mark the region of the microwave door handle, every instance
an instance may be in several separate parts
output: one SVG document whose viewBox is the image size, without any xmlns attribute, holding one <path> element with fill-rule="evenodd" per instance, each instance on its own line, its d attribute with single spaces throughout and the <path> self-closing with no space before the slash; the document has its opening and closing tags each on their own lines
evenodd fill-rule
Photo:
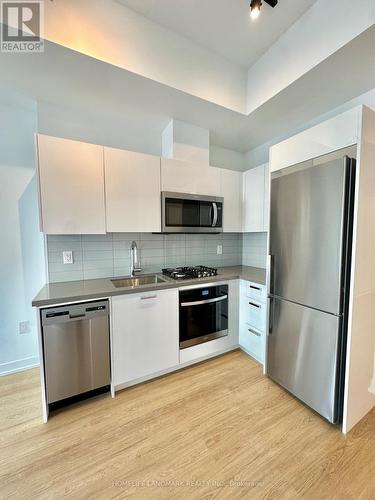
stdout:
<svg viewBox="0 0 375 500">
<path fill-rule="evenodd" d="M 214 215 L 213 208 L 213 204 L 211 204 L 209 215 L 209 217 L 212 227 L 214 223 Z"/>
<path fill-rule="evenodd" d="M 213 209 L 213 218 L 212 227 L 216 227 L 218 218 L 218 214 L 217 203 L 215 202 L 212 203 Z"/>
</svg>

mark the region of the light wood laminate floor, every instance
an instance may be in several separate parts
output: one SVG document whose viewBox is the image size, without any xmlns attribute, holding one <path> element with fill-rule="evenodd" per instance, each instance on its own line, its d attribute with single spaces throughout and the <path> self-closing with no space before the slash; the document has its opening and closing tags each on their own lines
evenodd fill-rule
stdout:
<svg viewBox="0 0 375 500">
<path fill-rule="evenodd" d="M 319 499 L 375 499 L 375 412 L 373 412 L 346 437 L 268 379 L 262 376 L 260 367 L 242 352 L 236 351 L 226 355 L 119 393 L 114 400 L 104 396 L 78 404 L 54 415 L 47 424 L 42 424 L 38 369 L 0 378 L 1 429 L 0 442 L 0 498 L 90 498 L 101 499 L 122 498 L 147 499 L 170 498 L 188 499 L 245 498 L 291 499 L 296 498 Z"/>
</svg>

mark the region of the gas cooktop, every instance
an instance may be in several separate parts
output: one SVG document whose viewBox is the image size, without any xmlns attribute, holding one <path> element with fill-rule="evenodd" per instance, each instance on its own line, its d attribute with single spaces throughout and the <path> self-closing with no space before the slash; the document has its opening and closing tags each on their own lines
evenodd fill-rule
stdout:
<svg viewBox="0 0 375 500">
<path fill-rule="evenodd" d="M 199 265 L 201 266 L 196 266 L 192 267 L 188 266 L 184 267 L 170 268 L 164 269 L 162 270 L 163 274 L 173 279 L 178 280 L 182 280 L 195 279 L 207 277 L 216 276 L 217 274 L 217 269 L 215 268 Z"/>
</svg>

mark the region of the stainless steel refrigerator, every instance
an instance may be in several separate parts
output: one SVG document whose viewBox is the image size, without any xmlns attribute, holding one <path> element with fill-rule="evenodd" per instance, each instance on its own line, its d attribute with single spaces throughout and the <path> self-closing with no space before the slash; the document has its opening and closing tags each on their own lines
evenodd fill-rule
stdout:
<svg viewBox="0 0 375 500">
<path fill-rule="evenodd" d="M 332 423 L 338 423 L 342 416 L 343 390 L 352 242 L 352 229 L 355 177 L 355 149 L 351 148 L 277 171 L 271 175 L 271 195 L 269 261 L 269 307 L 266 372 L 274 380 Z"/>
</svg>

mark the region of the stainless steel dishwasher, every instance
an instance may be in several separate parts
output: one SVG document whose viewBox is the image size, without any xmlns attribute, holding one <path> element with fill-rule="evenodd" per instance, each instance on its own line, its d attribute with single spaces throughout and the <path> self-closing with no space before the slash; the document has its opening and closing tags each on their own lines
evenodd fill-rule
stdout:
<svg viewBox="0 0 375 500">
<path fill-rule="evenodd" d="M 106 391 L 110 390 L 110 348 L 109 325 L 109 307 L 108 300 L 90 302 L 45 309 L 41 310 L 42 319 L 44 363 L 47 403 L 51 409 Z"/>
</svg>

